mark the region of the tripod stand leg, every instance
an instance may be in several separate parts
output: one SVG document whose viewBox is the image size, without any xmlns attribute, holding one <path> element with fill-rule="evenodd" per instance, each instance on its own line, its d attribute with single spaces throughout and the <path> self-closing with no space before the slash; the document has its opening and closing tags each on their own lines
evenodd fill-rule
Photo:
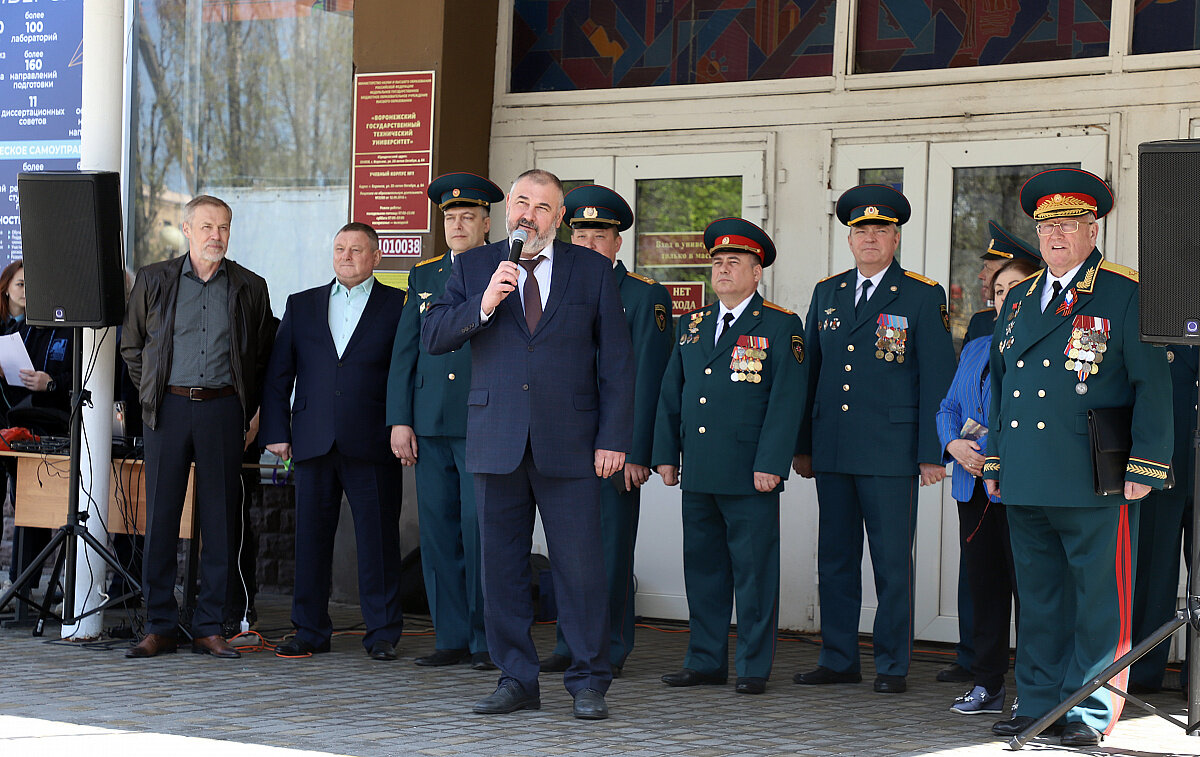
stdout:
<svg viewBox="0 0 1200 757">
<path fill-rule="evenodd" d="M 26 587 L 35 576 L 40 576 L 44 569 L 45 562 L 49 557 L 64 541 L 66 537 L 66 526 L 56 529 L 49 542 L 35 558 L 31 564 L 19 575 L 10 588 L 0 595 L 0 611 L 15 597 L 41 610 L 42 606 L 34 603 L 27 597 L 19 592 L 27 591 Z"/>
<path fill-rule="evenodd" d="M 1070 710 L 1123 671 L 1160 643 L 1168 639 L 1179 628 L 1189 623 L 1187 612 L 1179 611 L 1175 618 L 1162 626 L 1120 658 L 1105 668 L 1095 677 L 1052 710 L 1009 741 L 1010 750 L 1019 750 L 1044 730 L 1057 721 Z M 1187 730 L 1187 726 L 1171 718 L 1166 719 Z M 1124 693 L 1111 687 L 1106 687 L 1116 695 L 1124 696 Z M 1141 700 L 1131 700 L 1137 703 Z"/>
<path fill-rule="evenodd" d="M 60 580 L 66 556 L 66 549 L 59 551 L 54 564 L 44 599 L 44 604 L 35 623 L 32 635 L 38 637 L 43 635 L 46 620 L 53 615 L 52 611 L 53 593 Z"/>
</svg>

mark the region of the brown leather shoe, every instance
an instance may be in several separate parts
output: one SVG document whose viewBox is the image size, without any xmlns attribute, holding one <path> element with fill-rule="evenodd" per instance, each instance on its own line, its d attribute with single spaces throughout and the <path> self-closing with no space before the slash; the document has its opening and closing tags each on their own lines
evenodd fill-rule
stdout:
<svg viewBox="0 0 1200 757">
<path fill-rule="evenodd" d="M 145 635 L 137 645 L 127 650 L 125 654 L 125 658 L 149 658 L 159 654 L 175 652 L 178 646 L 177 638 L 158 634 L 150 633 Z"/>
<path fill-rule="evenodd" d="M 226 659 L 233 659 L 240 658 L 240 653 L 231 646 L 227 642 L 220 634 L 195 638 L 192 642 L 192 652 L 198 654 L 209 654 L 216 657 Z"/>
</svg>

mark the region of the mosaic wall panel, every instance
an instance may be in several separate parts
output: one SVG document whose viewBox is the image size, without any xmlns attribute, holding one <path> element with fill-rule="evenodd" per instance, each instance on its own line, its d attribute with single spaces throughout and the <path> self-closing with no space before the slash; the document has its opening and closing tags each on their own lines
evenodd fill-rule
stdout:
<svg viewBox="0 0 1200 757">
<path fill-rule="evenodd" d="M 515 0 L 511 91 L 518 92 L 555 91 L 827 76 L 832 72 L 835 0 Z"/>
</svg>

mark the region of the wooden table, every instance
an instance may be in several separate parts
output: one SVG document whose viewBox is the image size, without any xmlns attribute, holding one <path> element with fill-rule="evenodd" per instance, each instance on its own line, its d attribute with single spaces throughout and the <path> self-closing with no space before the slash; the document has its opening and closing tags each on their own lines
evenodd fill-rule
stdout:
<svg viewBox="0 0 1200 757">
<path fill-rule="evenodd" d="M 18 526 L 56 528 L 65 525 L 67 519 L 70 457 L 63 455 L 48 455 L 39 453 L 5 452 L 5 455 L 17 458 L 17 468 L 14 524 Z M 108 533 L 144 534 L 146 522 L 146 501 L 144 481 L 144 462 L 139 459 L 113 460 L 105 522 Z M 194 465 L 189 474 L 180 527 L 180 538 L 191 539 L 195 496 Z M 81 499 L 81 511 L 85 504 Z"/>
</svg>

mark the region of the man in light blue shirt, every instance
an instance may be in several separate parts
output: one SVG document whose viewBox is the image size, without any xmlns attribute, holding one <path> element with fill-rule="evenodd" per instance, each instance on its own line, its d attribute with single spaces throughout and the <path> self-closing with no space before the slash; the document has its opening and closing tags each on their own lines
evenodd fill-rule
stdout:
<svg viewBox="0 0 1200 757">
<path fill-rule="evenodd" d="M 350 223 L 334 239 L 335 281 L 290 296 L 267 371 L 260 435 L 268 450 L 284 459 L 296 460 L 296 571 L 292 618 L 297 634 L 275 650 L 279 657 L 300 658 L 329 651 L 332 625 L 327 611 L 333 544 L 343 492 L 350 503 L 357 545 L 360 603 L 366 628 L 363 646 L 374 660 L 394 660 L 402 626 L 399 593 L 400 560 L 399 527 L 401 468 L 389 447 L 390 430 L 385 422 L 386 389 L 394 339 L 404 300 L 404 292 L 374 281 L 373 272 L 381 257 L 377 234 L 366 224 Z M 296 398 L 288 406 L 294 385 Z"/>
</svg>

